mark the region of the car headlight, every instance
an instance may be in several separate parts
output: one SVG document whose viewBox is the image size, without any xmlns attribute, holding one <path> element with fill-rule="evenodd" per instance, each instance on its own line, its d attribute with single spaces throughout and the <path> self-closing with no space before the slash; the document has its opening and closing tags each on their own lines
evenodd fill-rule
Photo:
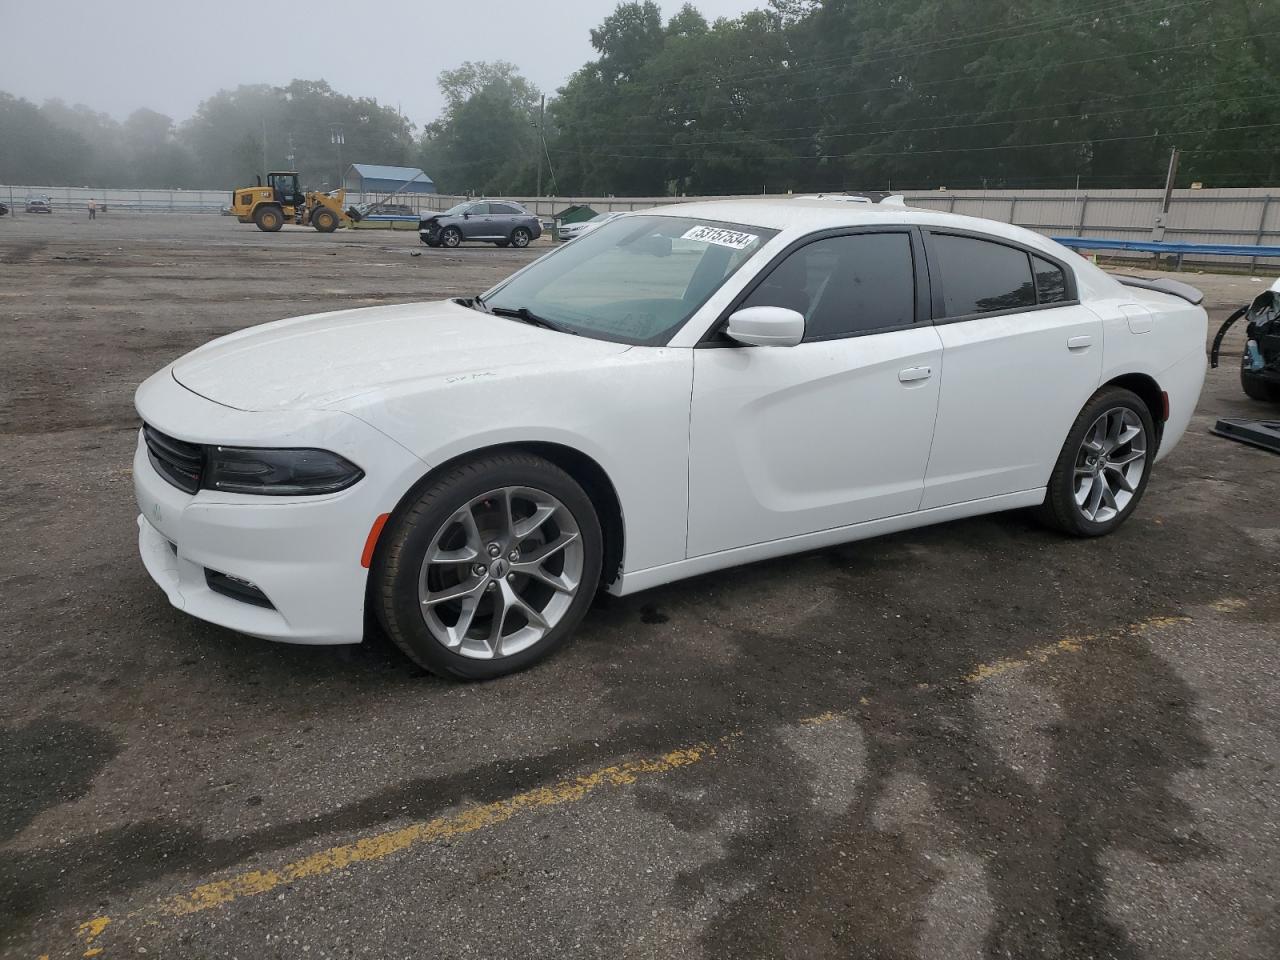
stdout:
<svg viewBox="0 0 1280 960">
<path fill-rule="evenodd" d="M 277 496 L 326 494 L 344 490 L 359 481 L 364 475 L 361 469 L 336 453 L 319 449 L 299 448 L 270 449 L 209 446 L 206 455 L 206 468 L 202 483 L 205 488 L 226 492 Z"/>
</svg>

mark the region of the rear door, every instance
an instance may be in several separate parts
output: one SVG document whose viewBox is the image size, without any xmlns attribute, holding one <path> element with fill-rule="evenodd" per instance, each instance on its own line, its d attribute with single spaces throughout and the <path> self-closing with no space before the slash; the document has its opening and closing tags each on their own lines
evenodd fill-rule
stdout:
<svg viewBox="0 0 1280 960">
<path fill-rule="evenodd" d="M 1102 367 L 1102 325 L 1100 319 L 1077 301 L 1073 274 L 1068 267 L 1039 252 L 985 235 L 939 230 L 925 231 L 935 321 L 942 343 L 944 369 L 936 426 L 921 508 L 924 509 L 1044 487 L 1072 422 L 1099 384 Z"/>
<path fill-rule="evenodd" d="M 688 556 L 693 557 L 915 511 L 919 507 L 937 406 L 942 356 L 939 334 L 928 322 L 927 289 L 915 266 L 924 259 L 918 232 L 909 229 L 839 233 L 816 237 L 791 250 L 732 308 L 769 305 L 797 310 L 806 317 L 805 341 L 791 348 L 704 344 L 695 350 L 690 436 L 690 494 Z"/>
<path fill-rule="evenodd" d="M 511 233 L 521 216 L 520 210 L 512 204 L 504 203 L 491 203 L 493 235 L 497 237 L 509 237 Z"/>
</svg>

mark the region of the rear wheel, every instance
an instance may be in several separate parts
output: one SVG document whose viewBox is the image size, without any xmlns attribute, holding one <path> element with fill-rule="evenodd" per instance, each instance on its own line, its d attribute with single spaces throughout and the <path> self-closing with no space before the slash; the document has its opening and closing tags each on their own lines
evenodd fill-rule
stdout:
<svg viewBox="0 0 1280 960">
<path fill-rule="evenodd" d="M 527 228 L 521 227 L 517 227 L 512 232 L 510 239 L 512 245 L 518 248 L 522 248 L 527 246 L 531 240 L 531 233 Z"/>
<path fill-rule="evenodd" d="M 568 474 L 542 458 L 522 453 L 493 454 L 455 467 L 430 484 L 390 525 L 374 567 L 374 595 L 377 613 L 389 636 L 411 659 L 430 670 L 464 679 L 486 679 L 517 671 L 545 657 L 562 645 L 584 616 L 598 585 L 602 559 L 602 534 L 590 498 Z"/>
<path fill-rule="evenodd" d="M 313 212 L 311 219 L 313 227 L 318 231 L 322 233 L 332 233 L 338 228 L 339 222 L 338 216 L 332 211 L 326 208 L 322 208 Z"/>
<path fill-rule="evenodd" d="M 1155 452 L 1156 433 L 1150 410 L 1136 394 L 1120 387 L 1106 387 L 1097 392 L 1080 412 L 1068 435 L 1051 476 L 1040 513 L 1043 520 L 1059 530 L 1079 536 L 1099 536 L 1112 532 L 1134 511 L 1145 490 Z"/>
<path fill-rule="evenodd" d="M 462 237 L 461 231 L 456 227 L 451 226 L 446 228 L 439 234 L 439 241 L 441 245 L 450 248 L 456 248 L 461 243 Z"/>
<path fill-rule="evenodd" d="M 277 232 L 283 227 L 283 214 L 279 207 L 271 206 L 260 206 L 255 212 L 253 218 L 256 225 L 262 232 Z"/>
</svg>

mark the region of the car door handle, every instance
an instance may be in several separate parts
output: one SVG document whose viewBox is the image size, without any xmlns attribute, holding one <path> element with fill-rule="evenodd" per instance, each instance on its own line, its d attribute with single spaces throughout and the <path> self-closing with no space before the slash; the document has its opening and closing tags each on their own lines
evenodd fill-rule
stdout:
<svg viewBox="0 0 1280 960">
<path fill-rule="evenodd" d="M 932 373 L 931 367 L 927 366 L 920 366 L 901 370 L 898 375 L 899 382 L 906 383 L 928 379 Z"/>
<path fill-rule="evenodd" d="M 1086 335 L 1082 335 L 1068 338 L 1067 343 L 1068 349 L 1074 351 L 1083 350 L 1092 345 L 1093 340 L 1092 336 Z"/>
</svg>

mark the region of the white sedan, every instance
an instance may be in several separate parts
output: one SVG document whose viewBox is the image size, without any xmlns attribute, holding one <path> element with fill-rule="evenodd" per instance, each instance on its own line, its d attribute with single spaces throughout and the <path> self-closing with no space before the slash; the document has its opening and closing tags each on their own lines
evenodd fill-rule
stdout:
<svg viewBox="0 0 1280 960">
<path fill-rule="evenodd" d="M 173 604 L 193 615 L 259 637 L 299 643 L 358 643 L 372 617 L 415 662 L 464 679 L 492 677 L 524 667 L 556 649 L 579 623 L 599 587 L 620 595 L 721 568 L 978 514 L 1031 506 L 1056 528 L 1081 537 L 1109 533 L 1134 512 L 1157 460 L 1167 455 L 1187 428 L 1204 379 L 1206 316 L 1195 290 L 1170 281 L 1120 281 L 1040 235 L 1013 226 L 902 206 L 801 199 L 689 203 L 622 217 L 543 257 L 477 297 L 340 311 L 265 324 L 213 341 L 153 375 L 136 392 L 142 426 L 134 465 L 140 549 L 147 568 Z"/>
<path fill-rule="evenodd" d="M 624 215 L 624 212 L 608 212 L 599 214 L 587 220 L 561 225 L 557 229 L 557 234 L 560 240 L 567 241 L 575 239 L 595 229 Z"/>
</svg>

